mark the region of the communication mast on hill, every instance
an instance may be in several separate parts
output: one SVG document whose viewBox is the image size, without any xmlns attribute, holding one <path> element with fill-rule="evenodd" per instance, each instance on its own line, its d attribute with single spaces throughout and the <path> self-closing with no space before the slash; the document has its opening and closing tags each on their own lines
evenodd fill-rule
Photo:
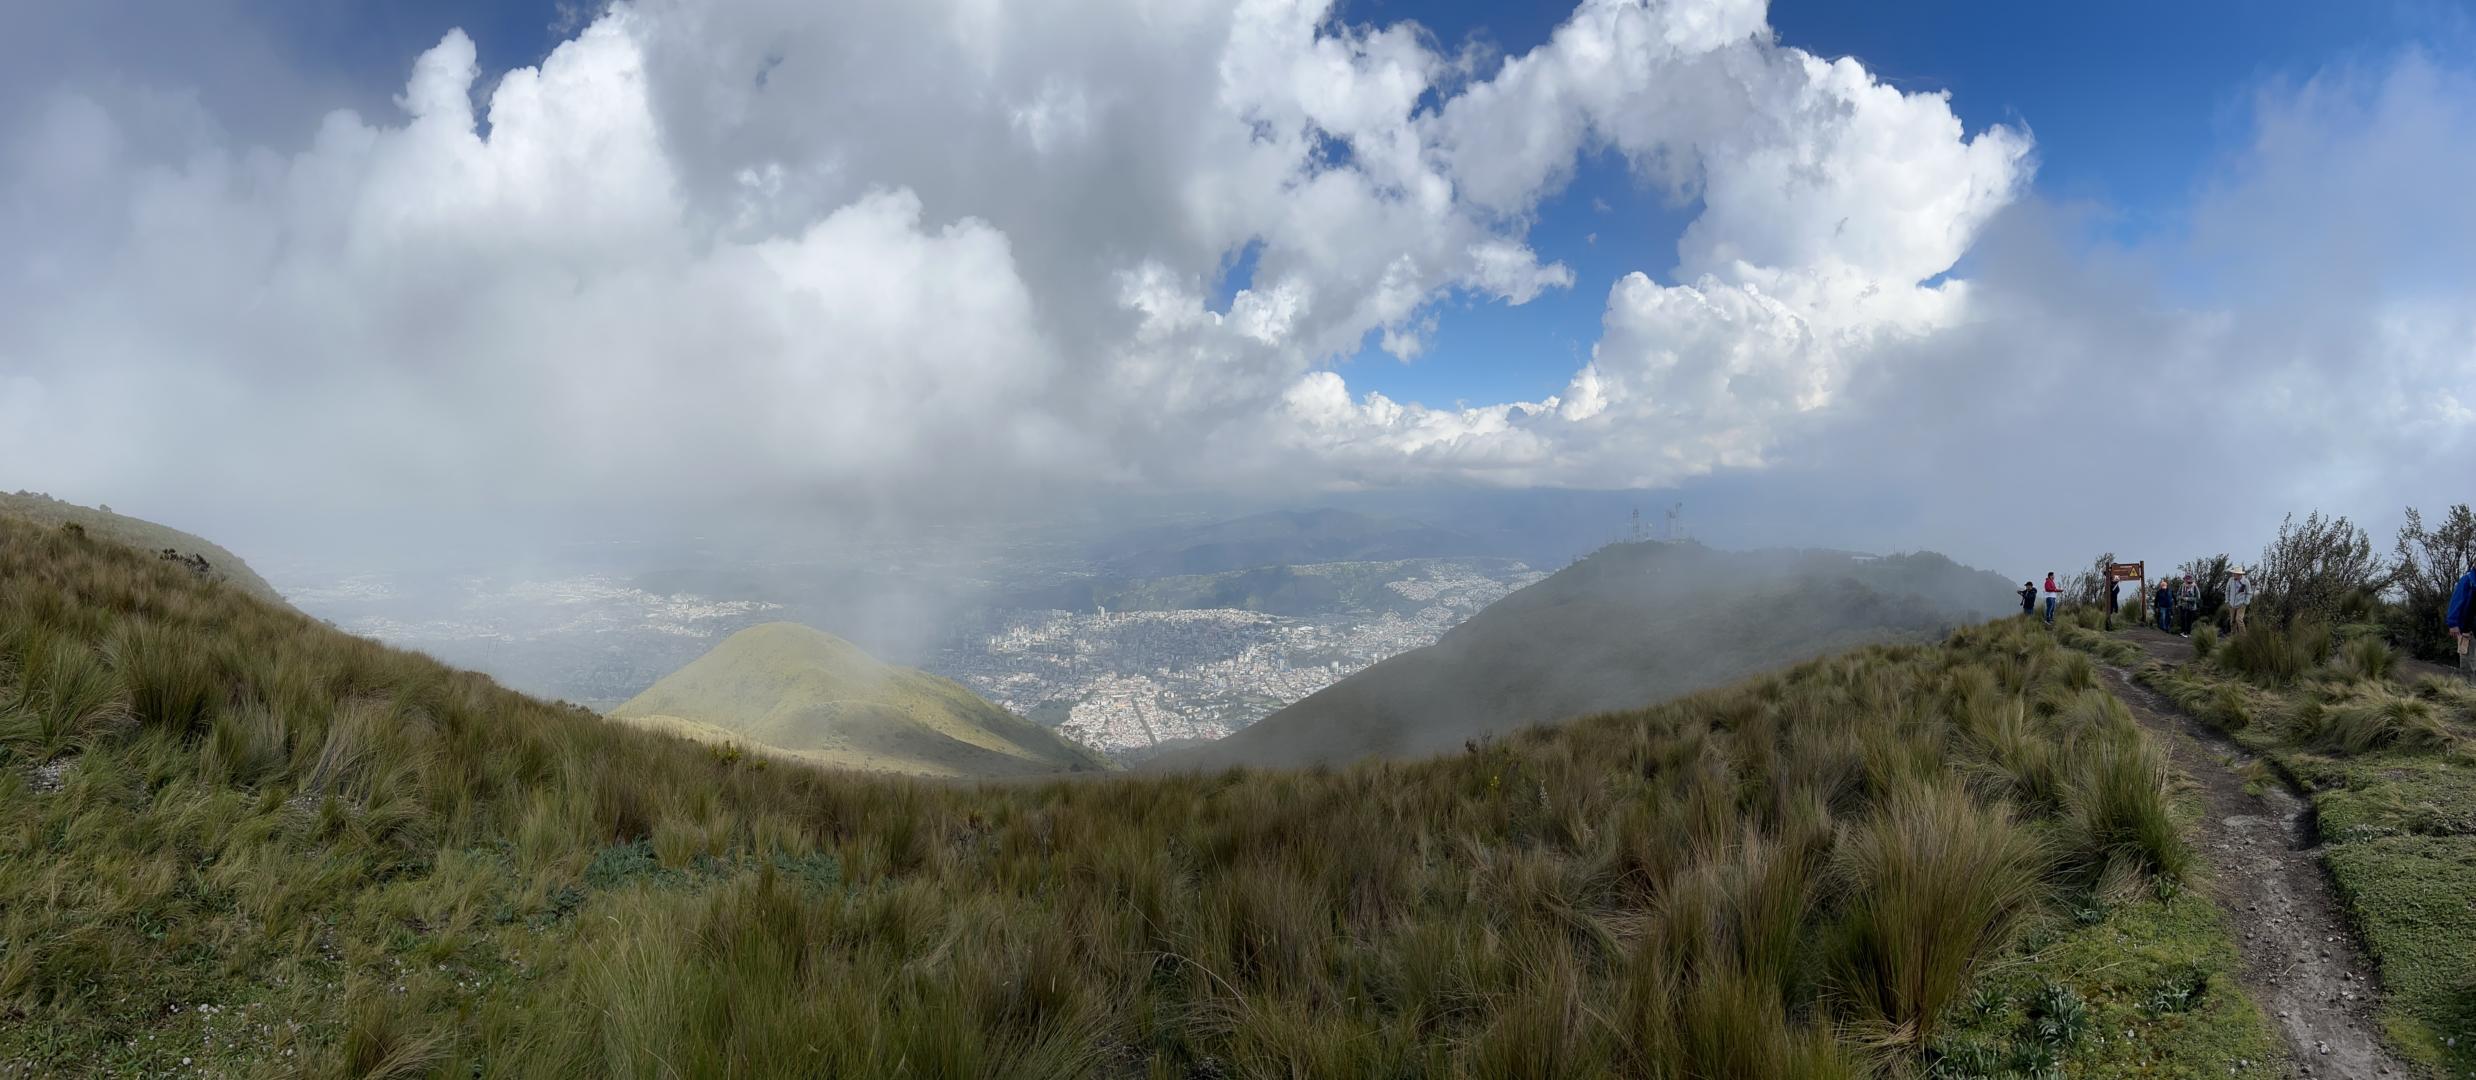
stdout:
<svg viewBox="0 0 2476 1080">
<path fill-rule="evenodd" d="M 1674 504 L 1666 510 L 1666 539 L 1670 542 L 1675 542 L 1686 538 L 1686 534 L 1681 522 L 1683 503 L 1679 502 Z"/>
</svg>

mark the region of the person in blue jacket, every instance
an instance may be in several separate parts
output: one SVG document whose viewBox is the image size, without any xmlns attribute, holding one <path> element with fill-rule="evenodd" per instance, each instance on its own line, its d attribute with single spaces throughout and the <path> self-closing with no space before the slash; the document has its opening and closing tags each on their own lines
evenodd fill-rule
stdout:
<svg viewBox="0 0 2476 1080">
<path fill-rule="evenodd" d="M 2171 579 L 2160 580 L 2156 588 L 2152 599 L 2158 627 L 2161 632 L 2173 633 L 2172 620 L 2175 604 L 2175 590 Z"/>
<path fill-rule="evenodd" d="M 2469 682 L 2476 682 L 2476 644 L 2476 566 L 2472 566 L 2459 580 L 2453 590 L 2446 612 L 2446 625 L 2456 646 L 2460 671 Z"/>
</svg>

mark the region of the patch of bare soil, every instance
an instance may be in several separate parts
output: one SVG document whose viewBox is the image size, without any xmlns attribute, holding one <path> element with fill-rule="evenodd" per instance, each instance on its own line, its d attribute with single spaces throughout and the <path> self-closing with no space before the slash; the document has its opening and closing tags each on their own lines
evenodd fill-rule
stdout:
<svg viewBox="0 0 2476 1080">
<path fill-rule="evenodd" d="M 2178 635 L 2161 632 L 2150 626 L 2142 625 L 2118 636 L 2141 648 L 2151 659 L 2171 664 L 2183 663 L 2194 658 L 2189 639 Z"/>
<path fill-rule="evenodd" d="M 2316 830 L 2309 803 L 2273 778 L 2264 779 L 2258 795 L 2246 792 L 2246 778 L 2237 771 L 2252 760 L 2250 754 L 2191 717 L 2117 667 L 2101 665 L 2107 685 L 2168 748 L 2176 768 L 2198 787 L 2206 813 L 2197 828 L 2199 848 L 2215 869 L 2212 893 L 2238 934 L 2243 982 L 2289 1043 L 2295 1075 L 2321 1077 L 2417 1076 L 2381 1043 L 2373 1013 L 2378 990 L 2318 862 Z M 2184 642 L 2150 631 L 2142 646 L 2154 656 Z"/>
</svg>

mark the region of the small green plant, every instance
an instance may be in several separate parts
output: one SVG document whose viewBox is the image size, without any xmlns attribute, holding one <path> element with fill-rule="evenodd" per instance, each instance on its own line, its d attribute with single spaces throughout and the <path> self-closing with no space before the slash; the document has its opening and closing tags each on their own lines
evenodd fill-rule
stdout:
<svg viewBox="0 0 2476 1080">
<path fill-rule="evenodd" d="M 2208 660 L 2219 644 L 2219 632 L 2214 624 L 2203 624 L 2194 628 L 2190 639 L 2194 657 L 2199 660 Z"/>
<path fill-rule="evenodd" d="M 2189 965 L 2183 969 L 2172 973 L 2151 988 L 2142 1001 L 2141 1008 L 2151 1016 L 2189 1012 L 2200 1004 L 2207 992 L 2209 981 L 2208 973 L 2196 965 Z"/>
<path fill-rule="evenodd" d="M 2087 1032 L 2090 1020 L 2089 1010 L 2085 1000 L 2071 988 L 2060 983 L 2047 982 L 2029 1000 L 2027 1008 L 2030 1032 L 2037 1041 L 2049 1047 L 2067 1048 L 2079 1042 Z"/>
</svg>

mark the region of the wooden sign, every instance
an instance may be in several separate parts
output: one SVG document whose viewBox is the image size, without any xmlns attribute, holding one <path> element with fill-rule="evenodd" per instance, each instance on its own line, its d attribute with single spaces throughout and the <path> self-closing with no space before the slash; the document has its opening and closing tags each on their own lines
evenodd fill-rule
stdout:
<svg viewBox="0 0 2476 1080">
<path fill-rule="evenodd" d="M 2145 581 L 2145 562 L 2136 562 L 2132 563 L 2110 563 L 2106 572 L 2118 581 L 2137 580 Z"/>
</svg>

